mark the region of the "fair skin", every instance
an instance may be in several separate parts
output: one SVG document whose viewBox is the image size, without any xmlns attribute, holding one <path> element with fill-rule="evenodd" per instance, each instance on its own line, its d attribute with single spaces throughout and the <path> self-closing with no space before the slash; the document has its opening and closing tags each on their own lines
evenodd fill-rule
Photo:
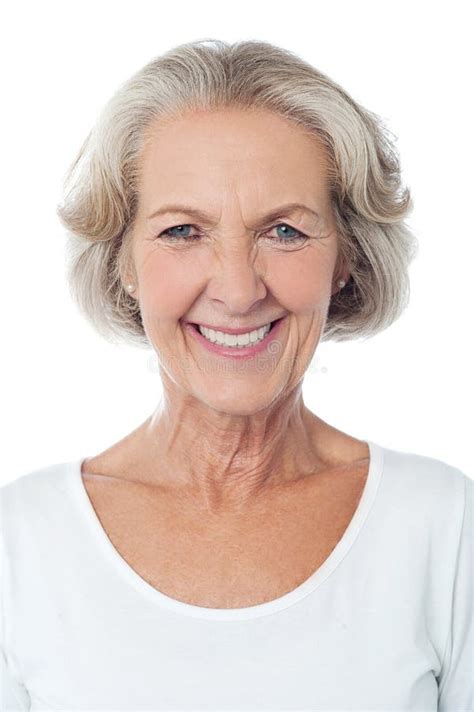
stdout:
<svg viewBox="0 0 474 712">
<path fill-rule="evenodd" d="M 350 521 L 367 475 L 368 453 L 366 444 L 329 425 L 305 407 L 302 392 L 303 377 L 320 340 L 332 294 L 338 291 L 337 280 L 349 278 L 349 272 L 340 264 L 337 234 L 332 214 L 323 147 L 315 138 L 279 116 L 263 111 L 244 111 L 233 108 L 198 112 L 153 126 L 143 159 L 138 211 L 133 234 L 132 265 L 126 281 L 137 285 L 131 295 L 139 301 L 145 330 L 159 361 L 164 398 L 149 418 L 124 439 L 82 466 L 93 490 L 92 478 L 118 482 L 113 506 L 111 490 L 95 493 L 105 528 L 115 532 L 124 558 L 146 560 L 140 572 L 161 590 L 184 600 L 221 607 L 248 605 L 279 595 L 311 572 L 330 552 Z M 271 350 L 239 366 L 231 359 L 210 353 L 183 328 L 183 321 L 233 327 L 265 324 L 285 316 Z M 157 545 L 177 546 L 179 535 L 185 543 L 177 553 L 187 572 L 197 565 L 196 575 L 202 578 L 210 543 L 220 537 L 222 556 L 215 555 L 209 574 L 214 584 L 212 596 L 205 588 L 190 595 L 182 580 L 166 579 L 157 559 Z M 118 522 L 124 509 L 143 523 L 143 541 L 133 550 Z M 256 557 L 268 561 L 276 544 L 285 563 L 278 576 L 267 572 L 260 582 L 254 576 Z M 241 551 L 242 592 L 234 579 L 231 592 L 227 588 L 226 551 Z M 183 211 L 150 216 L 166 204 L 189 205 L 208 214 L 206 221 Z M 314 213 L 300 208 L 264 224 L 263 217 L 287 203 L 306 204 Z M 291 245 L 284 238 L 295 236 L 299 230 L 309 238 Z M 179 234 L 199 237 L 193 240 L 175 239 Z"/>
</svg>

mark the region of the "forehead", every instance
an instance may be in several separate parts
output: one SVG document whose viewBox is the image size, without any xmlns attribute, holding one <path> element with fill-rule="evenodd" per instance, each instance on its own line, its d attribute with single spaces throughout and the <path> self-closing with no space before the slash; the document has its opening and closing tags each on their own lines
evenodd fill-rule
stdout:
<svg viewBox="0 0 474 712">
<path fill-rule="evenodd" d="M 211 189 L 233 187 L 240 191 L 263 190 L 288 192 L 287 188 L 305 192 L 307 196 L 324 193 L 326 186 L 327 155 L 321 141 L 302 127 L 274 113 L 260 109 L 225 108 L 211 111 L 195 111 L 187 115 L 156 122 L 148 127 L 141 165 L 141 193 L 146 199 L 149 192 L 165 191 L 168 198 L 182 197 L 182 190 L 204 191 L 206 187 Z M 178 194 L 172 195 L 176 186 Z"/>
</svg>

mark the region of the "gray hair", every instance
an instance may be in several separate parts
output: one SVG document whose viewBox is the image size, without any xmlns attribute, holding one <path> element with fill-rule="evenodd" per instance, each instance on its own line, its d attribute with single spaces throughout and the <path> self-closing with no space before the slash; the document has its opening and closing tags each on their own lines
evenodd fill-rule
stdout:
<svg viewBox="0 0 474 712">
<path fill-rule="evenodd" d="M 82 313 L 107 340 L 149 347 L 137 301 L 125 289 L 125 274 L 130 265 L 130 241 L 137 210 L 141 159 L 147 138 L 147 129 L 157 120 L 171 119 L 197 109 L 209 110 L 230 107 L 266 109 L 288 119 L 322 141 L 328 156 L 331 200 L 339 238 L 339 254 L 351 272 L 347 284 L 332 296 L 322 339 L 340 341 L 375 335 L 392 324 L 407 306 L 409 298 L 408 266 L 418 250 L 418 241 L 404 221 L 413 206 L 409 189 L 402 186 L 399 159 L 394 137 L 377 115 L 362 107 L 333 80 L 290 51 L 262 41 L 250 40 L 231 43 L 214 39 L 204 39 L 180 45 L 155 58 L 124 82 L 107 102 L 65 175 L 63 195 L 56 212 L 67 233 L 67 276 L 71 294 Z"/>
</svg>

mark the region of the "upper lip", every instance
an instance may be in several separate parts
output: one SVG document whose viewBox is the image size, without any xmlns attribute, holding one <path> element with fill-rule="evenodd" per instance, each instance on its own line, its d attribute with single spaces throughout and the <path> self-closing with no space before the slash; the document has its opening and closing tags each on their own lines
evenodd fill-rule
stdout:
<svg viewBox="0 0 474 712">
<path fill-rule="evenodd" d="M 206 328 L 211 329 L 215 331 L 219 331 L 230 334 L 241 334 L 253 331 L 261 328 L 270 324 L 279 319 L 284 317 L 279 317 L 279 318 L 267 321 L 259 325 L 253 326 L 249 326 L 241 328 L 233 328 L 222 326 L 216 326 L 199 322 L 189 322 L 187 323 L 197 324 Z"/>
</svg>

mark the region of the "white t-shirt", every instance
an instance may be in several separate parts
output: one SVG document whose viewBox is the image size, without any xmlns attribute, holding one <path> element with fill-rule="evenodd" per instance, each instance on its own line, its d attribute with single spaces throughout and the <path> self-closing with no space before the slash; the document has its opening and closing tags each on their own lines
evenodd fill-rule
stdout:
<svg viewBox="0 0 474 712">
<path fill-rule="evenodd" d="M 138 575 L 113 546 L 96 515 L 80 475 L 81 459 L 34 470 L 1 487 L 2 595 L 2 710 L 141 710 L 302 710 L 396 712 L 404 710 L 464 712 L 473 711 L 473 521 L 473 480 L 459 469 L 433 458 L 386 448 L 367 440 L 370 450 L 369 474 L 358 507 L 346 531 L 323 565 L 295 589 L 270 602 L 239 609 L 212 609 L 184 603 L 159 592 Z"/>
</svg>

